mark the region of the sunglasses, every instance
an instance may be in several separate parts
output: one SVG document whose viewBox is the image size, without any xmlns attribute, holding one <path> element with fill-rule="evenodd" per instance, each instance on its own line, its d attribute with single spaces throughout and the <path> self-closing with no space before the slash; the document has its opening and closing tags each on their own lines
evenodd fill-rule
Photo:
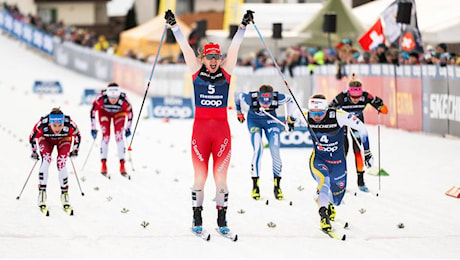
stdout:
<svg viewBox="0 0 460 260">
<path fill-rule="evenodd" d="M 361 98 L 361 95 L 357 96 L 350 95 L 350 97 L 354 99 L 358 99 Z"/>
<path fill-rule="evenodd" d="M 206 54 L 205 56 L 207 60 L 212 60 L 213 58 L 217 60 L 220 60 L 222 56 L 221 54 Z"/>
<path fill-rule="evenodd" d="M 309 112 L 312 117 L 319 116 L 317 117 L 321 117 L 326 114 L 324 113 L 327 111 L 323 110 L 321 111 L 309 111 Z"/>
</svg>

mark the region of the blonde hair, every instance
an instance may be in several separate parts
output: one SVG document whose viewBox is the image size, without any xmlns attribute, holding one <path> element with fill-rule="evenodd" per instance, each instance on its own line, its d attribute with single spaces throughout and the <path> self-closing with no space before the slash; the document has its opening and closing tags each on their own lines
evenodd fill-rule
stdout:
<svg viewBox="0 0 460 260">
<path fill-rule="evenodd" d="M 348 82 L 348 86 L 354 87 L 358 87 L 362 86 L 362 82 L 356 78 L 356 75 L 353 71 L 350 77 L 350 81 Z"/>
<path fill-rule="evenodd" d="M 312 99 L 326 99 L 326 96 L 325 95 L 321 93 L 318 93 L 313 95 L 309 98 Z"/>
</svg>

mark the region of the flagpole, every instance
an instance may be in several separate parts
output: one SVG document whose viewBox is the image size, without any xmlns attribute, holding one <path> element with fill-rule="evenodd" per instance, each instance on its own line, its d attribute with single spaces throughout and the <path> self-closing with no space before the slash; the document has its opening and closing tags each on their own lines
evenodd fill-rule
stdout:
<svg viewBox="0 0 460 260">
<path fill-rule="evenodd" d="M 400 27 L 399 43 L 399 47 L 397 48 L 399 48 L 398 52 L 397 63 L 398 67 L 400 64 L 400 56 L 402 52 L 402 42 L 403 32 L 403 28 L 404 24 L 403 23 L 399 23 Z"/>
</svg>

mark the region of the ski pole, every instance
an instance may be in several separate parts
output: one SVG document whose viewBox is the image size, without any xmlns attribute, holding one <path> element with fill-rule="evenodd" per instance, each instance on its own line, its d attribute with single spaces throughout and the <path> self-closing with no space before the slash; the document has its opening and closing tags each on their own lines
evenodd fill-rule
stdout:
<svg viewBox="0 0 460 260">
<path fill-rule="evenodd" d="M 381 187 L 381 172 L 380 155 L 380 112 L 378 112 L 378 122 L 377 126 L 378 130 L 378 166 L 379 172 L 378 170 L 379 184 L 379 191 Z"/>
<path fill-rule="evenodd" d="M 132 151 L 131 147 L 137 128 L 138 124 L 141 114 L 144 104 L 150 85 L 153 74 L 157 63 L 160 52 L 165 36 L 167 29 L 167 23 L 165 23 L 163 32 L 161 37 L 160 44 L 158 48 L 154 62 L 152 68 L 149 78 L 149 80 L 146 89 L 141 106 L 138 117 L 136 123 L 131 139 L 130 143 L 128 147 L 128 151 Z"/>
<path fill-rule="evenodd" d="M 73 161 L 71 157 L 69 157 L 74 171 L 77 181 L 80 191 L 82 196 L 84 196 L 84 194 L 81 187 L 77 173 L 75 169 L 75 167 Z"/>
<path fill-rule="evenodd" d="M 94 138 L 92 143 L 90 147 L 90 151 L 89 149 L 88 154 L 81 169 L 82 172 L 83 170 L 86 165 L 88 159 L 91 153 L 91 152 L 96 140 L 96 138 Z"/>
<path fill-rule="evenodd" d="M 18 200 L 20 199 L 20 195 L 21 196 L 23 191 L 26 186 L 26 184 L 27 184 L 30 177 L 33 171 L 33 170 L 38 162 L 38 160 L 36 160 L 26 180 L 20 193 L 16 198 Z"/>
<path fill-rule="evenodd" d="M 289 132 L 289 129 L 287 125 L 283 122 L 277 118 L 275 117 L 271 114 L 267 112 L 266 112 L 264 108 L 260 107 L 260 109 L 259 110 L 263 112 L 265 114 L 270 117 L 278 123 L 282 125 L 283 125 L 284 128 L 286 132 Z"/>
<path fill-rule="evenodd" d="M 130 162 L 132 171 L 135 171 L 133 164 L 132 158 L 131 151 L 132 150 L 128 149 L 128 159 Z M 126 143 L 128 143 L 127 139 L 126 138 Z"/>
<path fill-rule="evenodd" d="M 313 129 L 310 126 L 307 119 L 300 106 L 298 102 L 290 88 L 287 82 L 286 78 L 279 67 L 279 66 L 273 55 L 267 45 L 261 34 L 254 21 L 252 21 L 252 23 L 259 37 L 263 44 L 265 49 L 269 54 L 273 62 L 285 85 L 296 104 L 298 109 L 301 113 L 303 118 L 305 121 L 307 126 L 310 130 L 313 133 L 314 133 Z M 321 147 L 321 145 L 316 135 L 312 134 L 312 138 L 313 138 L 317 146 Z"/>
</svg>

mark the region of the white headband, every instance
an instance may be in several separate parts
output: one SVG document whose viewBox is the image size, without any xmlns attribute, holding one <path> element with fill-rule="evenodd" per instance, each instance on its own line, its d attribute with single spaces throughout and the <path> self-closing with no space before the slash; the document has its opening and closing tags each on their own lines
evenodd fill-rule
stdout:
<svg viewBox="0 0 460 260">
<path fill-rule="evenodd" d="M 107 87 L 106 93 L 109 98 L 118 98 L 120 95 L 120 91 L 118 86 L 109 86 L 111 87 Z"/>
<path fill-rule="evenodd" d="M 311 98 L 309 101 L 308 105 L 308 109 L 310 110 L 315 109 L 325 110 L 328 109 L 328 104 L 326 100 L 325 99 L 315 98 Z"/>
</svg>

